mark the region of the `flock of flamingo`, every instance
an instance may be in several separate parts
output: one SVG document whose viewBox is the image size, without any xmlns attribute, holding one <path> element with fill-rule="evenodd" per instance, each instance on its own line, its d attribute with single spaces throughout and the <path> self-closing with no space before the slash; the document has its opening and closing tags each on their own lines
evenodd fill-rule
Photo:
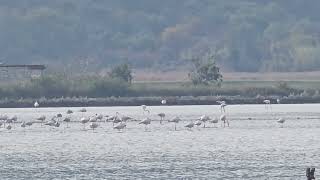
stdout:
<svg viewBox="0 0 320 180">
<path fill-rule="evenodd" d="M 88 123 L 90 129 L 94 130 L 99 127 L 99 122 L 112 122 L 113 126 L 113 129 L 121 131 L 127 127 L 127 121 L 138 121 L 130 116 L 121 115 L 117 111 L 115 116 L 111 116 L 100 114 L 96 114 L 93 116 L 87 117 L 83 117 L 79 120 L 74 122 L 80 122 L 83 126 L 84 131 Z M 43 114 L 34 121 L 27 121 L 29 122 L 22 121 L 20 125 L 21 128 L 31 127 L 35 123 L 40 123 L 41 127 L 48 126 L 54 128 L 58 128 L 63 122 L 68 129 L 71 121 L 71 116 L 74 112 L 71 110 L 67 110 L 66 115 L 68 116 L 64 117 L 61 113 L 57 114 L 49 119 Z M 220 105 L 221 114 L 220 118 L 216 117 L 212 118 L 206 115 L 203 115 L 197 119 L 190 122 L 184 125 L 184 127 L 190 130 L 196 126 L 198 127 L 203 124 L 203 128 L 206 128 L 206 122 L 212 123 L 216 127 L 220 120 L 222 127 L 230 126 L 229 121 L 227 117 L 225 108 L 227 105 L 225 101 L 217 101 Z M 8 130 L 13 129 L 18 122 L 18 117 L 15 115 L 11 117 L 4 115 L 0 115 L 0 128 L 4 128 Z M 146 116 L 150 114 L 150 110 L 148 109 L 146 105 L 141 105 L 145 118 L 139 121 L 138 124 L 144 125 L 146 131 L 153 120 Z M 174 124 L 174 130 L 177 130 L 177 124 L 181 121 L 180 117 L 177 116 L 167 121 Z M 266 109 L 271 108 L 271 100 L 263 100 Z M 160 124 L 163 124 L 165 117 L 165 113 L 160 113 L 156 115 L 158 115 L 160 119 Z M 279 118 L 276 123 L 282 124 L 285 122 L 285 118 Z M 34 104 L 35 109 L 39 107 L 39 104 L 37 101 Z M 78 111 L 83 112 L 88 112 L 84 107 Z M 166 104 L 166 100 L 162 100 L 160 104 Z M 277 99 L 277 103 L 281 103 L 279 99 Z"/>
</svg>

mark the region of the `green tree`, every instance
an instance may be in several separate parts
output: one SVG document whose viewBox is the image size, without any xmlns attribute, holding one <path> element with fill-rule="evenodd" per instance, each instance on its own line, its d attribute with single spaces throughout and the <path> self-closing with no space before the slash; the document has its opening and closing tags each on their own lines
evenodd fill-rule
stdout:
<svg viewBox="0 0 320 180">
<path fill-rule="evenodd" d="M 194 85 L 202 85 L 217 84 L 219 87 L 220 85 L 223 77 L 221 73 L 220 72 L 220 68 L 217 66 L 213 55 L 209 55 L 201 58 L 194 58 L 192 59 L 193 67 L 192 71 L 189 73 L 189 77 Z"/>
<path fill-rule="evenodd" d="M 133 78 L 132 75 L 132 71 L 129 65 L 127 64 L 123 64 L 119 65 L 113 68 L 109 74 L 111 78 L 115 78 L 123 80 L 126 82 L 131 83 Z"/>
</svg>

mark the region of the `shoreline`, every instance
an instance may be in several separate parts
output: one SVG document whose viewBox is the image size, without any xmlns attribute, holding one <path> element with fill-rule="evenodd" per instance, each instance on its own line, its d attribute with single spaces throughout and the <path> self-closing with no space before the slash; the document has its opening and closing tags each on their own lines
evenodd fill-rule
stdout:
<svg viewBox="0 0 320 180">
<path fill-rule="evenodd" d="M 195 97 L 191 96 L 179 96 L 174 97 L 168 97 L 164 98 L 160 97 L 121 97 L 91 98 L 57 98 L 47 99 L 43 98 L 37 99 L 6 99 L 0 100 L 0 108 L 29 108 L 33 107 L 34 102 L 38 101 L 41 107 L 83 107 L 124 106 L 138 106 L 143 105 L 154 106 L 158 106 L 162 105 L 161 102 L 162 98 L 167 100 L 165 106 L 182 105 L 219 105 L 218 101 L 225 101 L 229 104 L 264 104 L 262 100 L 269 99 L 271 102 L 271 104 L 277 104 L 277 99 L 280 99 L 281 103 L 279 104 L 305 104 L 320 103 L 320 96 L 309 96 L 301 97 L 303 96 L 283 97 L 276 96 L 258 97 L 252 97 L 230 96 L 199 96 Z"/>
</svg>

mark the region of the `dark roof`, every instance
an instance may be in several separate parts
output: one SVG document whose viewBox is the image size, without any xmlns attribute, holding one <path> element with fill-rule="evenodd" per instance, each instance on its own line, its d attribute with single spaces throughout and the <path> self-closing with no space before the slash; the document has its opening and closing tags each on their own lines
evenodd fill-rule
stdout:
<svg viewBox="0 0 320 180">
<path fill-rule="evenodd" d="M 0 65 L 0 68 L 4 67 L 7 68 L 26 68 L 30 70 L 42 70 L 46 69 L 46 66 L 44 65 Z"/>
</svg>

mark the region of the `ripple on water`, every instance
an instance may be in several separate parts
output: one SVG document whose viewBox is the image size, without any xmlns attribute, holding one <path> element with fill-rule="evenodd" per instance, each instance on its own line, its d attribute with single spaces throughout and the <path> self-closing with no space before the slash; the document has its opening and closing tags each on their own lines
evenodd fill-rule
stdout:
<svg viewBox="0 0 320 180">
<path fill-rule="evenodd" d="M 282 179 L 303 179 L 306 167 L 319 165 L 320 159 L 319 151 L 320 147 L 320 120 L 319 105 L 274 105 L 272 110 L 267 111 L 264 106 L 250 105 L 228 106 L 227 115 L 231 120 L 231 128 L 221 128 L 219 123 L 218 128 L 194 128 L 191 132 L 182 127 L 188 122 L 205 114 L 212 116 L 219 116 L 219 106 L 172 106 L 150 107 L 152 113 L 151 118 L 156 121 L 158 112 L 165 112 L 168 118 L 179 116 L 185 121 L 178 124 L 178 131 L 174 131 L 173 124 L 166 123 L 162 125 L 157 122 L 153 122 L 147 131 L 135 122 L 129 122 L 126 129 L 122 132 L 114 131 L 110 123 L 101 123 L 96 132 L 80 130 L 84 127 L 78 123 L 70 123 L 71 128 L 67 128 L 63 125 L 58 129 L 51 129 L 35 124 L 30 128 L 22 129 L 17 127 L 9 132 L 0 127 L 0 169 L 1 179 L 141 179 Z M 141 107 L 112 107 L 110 108 L 88 108 L 88 112 L 80 113 L 75 110 L 72 118 L 77 121 L 84 115 L 93 115 L 97 113 L 113 115 L 115 111 L 137 118 L 142 118 Z M 34 119 L 41 114 L 49 116 L 62 112 L 66 112 L 66 108 L 44 108 L 35 110 L 31 109 L 1 109 L 0 113 L 17 114 L 19 118 L 28 121 Z M 287 120 L 282 129 L 274 120 L 284 116 Z"/>
</svg>

